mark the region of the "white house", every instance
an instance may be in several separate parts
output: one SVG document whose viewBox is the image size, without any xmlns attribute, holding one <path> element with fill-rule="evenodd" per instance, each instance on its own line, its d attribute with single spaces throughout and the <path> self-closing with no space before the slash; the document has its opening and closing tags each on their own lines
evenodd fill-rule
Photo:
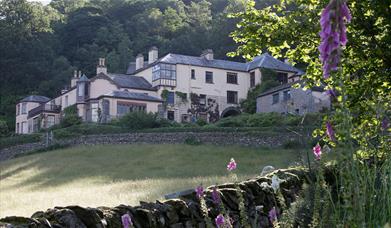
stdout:
<svg viewBox="0 0 391 228">
<path fill-rule="evenodd" d="M 268 54 L 264 54 L 255 58 L 250 62 L 245 63 L 214 59 L 212 50 L 205 50 L 201 56 L 191 56 L 169 53 L 159 58 L 158 49 L 154 47 L 149 50 L 147 60 L 140 54 L 136 57 L 136 61 L 130 64 L 126 74 L 120 74 L 108 73 L 104 59 L 99 59 L 96 75 L 89 78 L 76 71 L 70 83 L 70 89 L 61 91 L 60 95 L 52 99 L 40 96 L 30 96 L 23 99 L 16 105 L 16 133 L 24 134 L 34 132 L 42 128 L 48 128 L 60 122 L 64 108 L 74 105 L 77 107 L 78 114 L 85 122 L 108 122 L 123 115 L 128 112 L 135 111 L 157 112 L 162 117 L 179 122 L 190 122 L 200 118 L 213 122 L 220 118 L 240 113 L 239 105 L 240 99 L 245 99 L 249 90 L 257 84 L 262 82 L 261 68 L 271 69 L 277 71 L 280 82 L 285 83 L 298 77 L 302 72 L 294 67 L 274 58 Z"/>
</svg>

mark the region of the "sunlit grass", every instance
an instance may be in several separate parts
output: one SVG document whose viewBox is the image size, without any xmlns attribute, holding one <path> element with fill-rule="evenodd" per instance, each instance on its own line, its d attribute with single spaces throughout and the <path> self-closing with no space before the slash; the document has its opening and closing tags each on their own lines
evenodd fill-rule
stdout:
<svg viewBox="0 0 391 228">
<path fill-rule="evenodd" d="M 170 193 L 191 188 L 201 183 L 208 185 L 229 181 L 227 176 L 226 165 L 230 158 L 234 157 L 238 163 L 237 173 L 241 179 L 257 176 L 265 165 L 272 165 L 278 168 L 286 167 L 299 159 L 298 152 L 293 150 L 261 149 L 232 146 L 219 146 L 203 145 L 197 146 L 179 145 L 101 145 L 99 146 L 84 146 L 53 151 L 24 157 L 0 163 L 0 217 L 15 215 L 29 216 L 36 211 L 58 206 L 63 206 L 75 204 L 85 206 L 115 206 L 121 204 L 137 205 L 140 200 L 147 201 L 152 201 L 163 198 L 164 194 Z"/>
</svg>

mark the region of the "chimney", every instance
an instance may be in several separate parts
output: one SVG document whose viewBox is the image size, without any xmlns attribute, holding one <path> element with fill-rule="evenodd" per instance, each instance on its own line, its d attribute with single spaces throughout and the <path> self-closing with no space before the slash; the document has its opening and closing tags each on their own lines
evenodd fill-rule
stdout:
<svg viewBox="0 0 391 228">
<path fill-rule="evenodd" d="M 96 69 L 96 73 L 97 75 L 101 73 L 106 74 L 107 74 L 107 67 L 105 65 L 105 58 L 99 58 L 99 62 Z"/>
<path fill-rule="evenodd" d="M 157 61 L 158 57 L 158 48 L 154 46 L 149 49 L 148 58 L 148 64 L 150 64 L 156 61 Z"/>
<path fill-rule="evenodd" d="M 207 49 L 203 51 L 201 55 L 201 57 L 203 57 L 208 60 L 213 60 L 214 58 L 213 50 L 211 49 Z"/>
<path fill-rule="evenodd" d="M 71 80 L 71 88 L 75 86 L 76 86 L 76 82 L 78 81 L 78 72 L 76 69 L 74 72 L 73 78 Z"/>
<path fill-rule="evenodd" d="M 80 78 L 82 74 L 81 71 L 78 71 L 78 75 L 77 78 Z"/>
<path fill-rule="evenodd" d="M 136 70 L 143 68 L 144 62 L 144 57 L 141 53 L 137 55 L 136 60 Z"/>
</svg>

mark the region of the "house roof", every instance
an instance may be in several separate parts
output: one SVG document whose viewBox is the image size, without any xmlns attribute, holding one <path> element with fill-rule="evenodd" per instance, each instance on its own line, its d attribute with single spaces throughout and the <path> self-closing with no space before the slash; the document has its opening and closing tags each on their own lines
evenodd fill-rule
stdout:
<svg viewBox="0 0 391 228">
<path fill-rule="evenodd" d="M 163 100 L 159 98 L 142 93 L 131 92 L 127 91 L 113 91 L 111 92 L 101 96 L 102 97 L 108 97 L 119 98 L 135 100 L 151 101 L 156 102 L 163 102 Z"/>
<path fill-rule="evenodd" d="M 150 90 L 155 91 L 156 89 L 152 87 L 152 86 L 144 77 L 121 74 L 108 73 L 107 76 L 109 76 L 110 79 L 114 81 L 114 83 L 123 88 L 128 88 L 144 90 Z"/>
<path fill-rule="evenodd" d="M 287 89 L 292 87 L 292 85 L 298 83 L 302 86 L 303 86 L 304 82 L 302 81 L 294 81 L 296 82 L 291 82 L 280 85 L 279 85 L 268 90 L 258 95 L 258 97 L 266 96 L 267 95 L 283 90 Z M 311 88 L 311 91 L 322 92 L 324 91 L 324 87 L 320 86 L 316 86 Z"/>
<path fill-rule="evenodd" d="M 36 95 L 32 95 L 28 96 L 20 100 L 20 102 L 32 102 L 45 103 L 49 101 L 50 100 L 52 99 L 49 98 L 44 96 Z"/>
<path fill-rule="evenodd" d="M 78 81 L 79 82 L 86 82 L 91 81 L 85 76 L 87 75 L 83 74 Z"/>
<path fill-rule="evenodd" d="M 248 72 L 249 71 L 256 68 L 265 68 L 283 71 L 290 72 L 295 72 L 299 74 L 303 74 L 302 71 L 273 57 L 266 53 L 259 56 L 255 57 L 253 61 L 245 63 L 241 62 L 237 62 L 217 59 L 208 60 L 204 57 L 192 56 L 176 54 L 169 53 L 156 61 L 156 62 L 149 64 L 144 64 L 143 68 L 135 70 L 135 63 L 130 63 L 126 74 L 131 74 L 139 72 L 158 63 L 180 64 L 207 67 L 223 69 L 228 70 Z"/>
</svg>

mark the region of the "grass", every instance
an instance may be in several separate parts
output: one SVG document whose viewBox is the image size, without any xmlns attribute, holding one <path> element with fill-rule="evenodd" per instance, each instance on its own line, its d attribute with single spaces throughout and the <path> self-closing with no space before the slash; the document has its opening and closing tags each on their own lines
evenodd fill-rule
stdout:
<svg viewBox="0 0 391 228">
<path fill-rule="evenodd" d="M 29 216 L 36 211 L 58 206 L 63 206 L 75 204 L 83 206 L 115 206 L 121 204 L 137 205 L 140 200 L 149 201 L 160 199 L 166 194 L 195 187 L 201 183 L 205 186 L 228 181 L 226 165 L 231 157 L 235 158 L 238 163 L 237 175 L 242 179 L 256 176 L 265 165 L 272 165 L 277 168 L 283 168 L 299 160 L 299 152 L 294 150 L 274 149 L 261 149 L 233 146 L 227 147 L 223 146 L 201 145 L 197 146 L 185 145 L 100 145 L 96 146 L 82 146 L 57 150 L 18 158 L 0 163 L 0 217 L 14 215 Z"/>
</svg>

